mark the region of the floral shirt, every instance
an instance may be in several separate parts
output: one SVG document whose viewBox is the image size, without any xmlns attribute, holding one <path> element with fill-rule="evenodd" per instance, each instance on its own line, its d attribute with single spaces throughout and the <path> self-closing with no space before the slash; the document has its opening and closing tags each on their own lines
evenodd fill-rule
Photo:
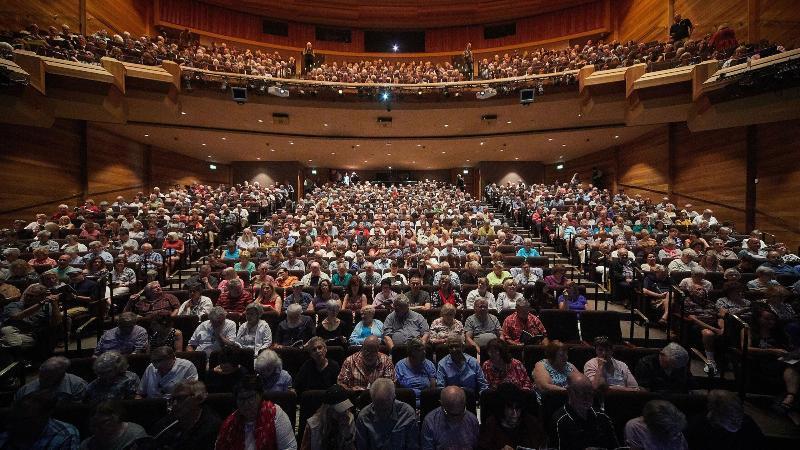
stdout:
<svg viewBox="0 0 800 450">
<path fill-rule="evenodd" d="M 496 389 L 501 383 L 511 383 L 523 390 L 529 391 L 533 389 L 533 385 L 523 364 L 518 360 L 512 358 L 510 363 L 504 368 L 499 368 L 494 365 L 491 360 L 487 360 L 481 365 L 486 379 L 489 385 L 490 389 Z"/>
<path fill-rule="evenodd" d="M 462 324 L 459 320 L 454 319 L 452 324 L 449 326 L 445 324 L 443 318 L 435 318 L 430 327 L 430 343 L 445 343 L 449 337 L 453 336 L 458 337 L 462 337 L 464 334 L 464 328 Z"/>
</svg>

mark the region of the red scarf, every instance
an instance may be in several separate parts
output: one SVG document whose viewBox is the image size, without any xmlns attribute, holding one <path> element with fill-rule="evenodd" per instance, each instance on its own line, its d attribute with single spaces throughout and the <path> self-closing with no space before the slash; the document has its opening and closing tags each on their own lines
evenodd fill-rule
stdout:
<svg viewBox="0 0 800 450">
<path fill-rule="evenodd" d="M 255 428 L 255 441 L 257 450 L 276 450 L 276 432 L 274 422 L 276 409 L 272 402 L 268 401 L 262 401 Z M 221 427 L 216 445 L 216 449 L 227 450 L 244 450 L 245 446 L 245 423 L 235 410 L 231 415 L 226 418 Z"/>
<path fill-rule="evenodd" d="M 442 304 L 450 304 L 457 307 L 455 297 L 455 292 L 456 291 L 452 290 L 447 294 L 445 294 L 440 288 L 439 292 L 439 296 L 442 300 Z"/>
</svg>

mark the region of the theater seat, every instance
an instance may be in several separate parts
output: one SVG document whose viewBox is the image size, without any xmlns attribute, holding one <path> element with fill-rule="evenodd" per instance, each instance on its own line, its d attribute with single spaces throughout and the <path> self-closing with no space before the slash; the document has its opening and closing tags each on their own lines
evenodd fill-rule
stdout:
<svg viewBox="0 0 800 450">
<path fill-rule="evenodd" d="M 502 400 L 495 390 L 485 390 L 480 396 L 480 422 L 483 423 L 491 416 L 500 417 L 504 414 Z M 532 415 L 537 418 L 540 413 L 540 407 L 535 394 L 532 392 L 523 393 L 524 397 L 521 402 L 523 406 L 524 412 Z"/>
<path fill-rule="evenodd" d="M 567 311 L 551 309 L 540 310 L 539 317 L 546 329 L 549 340 L 559 340 L 563 342 L 579 342 L 578 319 L 578 314 L 573 311 Z"/>
<path fill-rule="evenodd" d="M 155 423 L 167 414 L 167 402 L 163 399 L 139 399 L 135 400 L 126 400 L 121 402 L 121 405 L 124 409 L 124 420 L 136 423 L 140 425 L 146 429 L 150 429 Z"/>
<path fill-rule="evenodd" d="M 299 408 L 299 418 L 297 438 L 297 442 L 302 442 L 303 435 L 305 430 L 306 423 L 309 418 L 315 414 L 322 404 L 325 392 L 322 390 L 310 390 L 304 392 L 300 395 Z"/>
<path fill-rule="evenodd" d="M 580 322 L 581 336 L 583 341 L 590 343 L 598 336 L 606 336 L 613 344 L 619 344 L 623 341 L 620 321 L 625 319 L 629 315 L 614 311 L 593 311 L 582 311 L 580 314 Z"/>
</svg>

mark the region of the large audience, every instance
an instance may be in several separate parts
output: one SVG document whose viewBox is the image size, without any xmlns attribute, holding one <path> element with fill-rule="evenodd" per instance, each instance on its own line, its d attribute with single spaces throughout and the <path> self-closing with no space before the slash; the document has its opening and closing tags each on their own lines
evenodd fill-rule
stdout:
<svg viewBox="0 0 800 450">
<path fill-rule="evenodd" d="M 711 59 L 721 61 L 724 65 L 739 64 L 755 58 L 785 51 L 781 45 L 764 41 L 746 44 L 738 41 L 733 29 L 727 24 L 720 25 L 716 32 L 694 37 L 691 22 L 677 15 L 669 37 L 662 41 L 646 42 L 589 40 L 586 44 L 562 49 L 515 50 L 510 53 L 478 56 L 475 60 L 477 67 L 473 68 L 471 48 L 468 43 L 469 59 L 450 62 L 372 60 L 350 61 L 316 61 L 312 56 L 299 73 L 295 57 L 214 42 L 204 46 L 187 30 L 172 39 L 165 35 L 132 37 L 130 33 L 110 34 L 104 29 L 87 36 L 74 33 L 67 25 L 48 27 L 47 31 L 34 24 L 21 31 L 4 33 L 0 39 L 0 55 L 11 58 L 15 47 L 30 50 L 42 55 L 98 65 L 102 56 L 149 65 L 157 65 L 166 60 L 174 61 L 186 68 L 196 68 L 218 72 L 282 78 L 302 77 L 311 80 L 350 83 L 391 83 L 418 84 L 472 80 L 474 69 L 478 79 L 487 80 L 539 74 L 550 74 L 579 69 L 587 65 L 594 65 L 598 70 L 611 69 L 645 63 L 651 71 L 694 64 Z M 309 43 L 303 54 L 314 55 Z"/>
<path fill-rule="evenodd" d="M 798 371 L 777 358 L 798 347 L 799 258 L 780 243 L 766 244 L 758 230 L 744 237 L 717 220 L 711 210 L 678 209 L 665 198 L 660 203 L 579 184 L 575 179 L 564 185 L 489 184 L 481 202 L 457 186 L 432 181 L 391 186 L 366 182 L 325 184 L 296 199 L 290 186 L 249 183 L 230 187 L 188 186 L 95 204 L 91 199 L 74 209 L 67 205 L 15 224 L 2 241 L 0 356 L 7 362 L 42 361 L 37 376 L 17 388 L 0 437 L 0 446 L 75 448 L 125 448 L 133 444 L 158 448 L 479 448 L 554 447 L 567 449 L 632 447 L 755 448 L 765 439 L 734 392 L 719 390 L 686 396 L 700 386 L 690 370 L 690 348 L 697 347 L 711 381 L 731 363 L 715 350 L 737 345 L 726 331 L 734 317 L 750 323 L 749 351 L 760 358 L 759 375 L 747 388 L 777 381 L 783 388 L 772 409 L 785 415 L 797 410 Z M 608 287 L 610 301 L 641 310 L 674 337 L 660 348 L 631 350 L 613 336 L 595 335 L 587 345 L 569 337 L 567 324 L 552 322 L 555 312 L 591 310 L 581 276 Z M 530 236 L 537 236 L 568 257 L 569 267 L 552 263 Z M 87 341 L 86 327 L 96 329 L 99 337 L 89 359 L 72 352 L 77 341 Z M 626 403 L 613 397 L 633 394 L 647 398 L 631 414 L 614 413 Z M 158 413 L 130 414 L 152 404 L 162 405 Z M 71 408 L 90 408 L 85 417 L 63 413 Z M 301 422 L 295 435 L 295 410 L 299 402 Z M 692 398 L 704 400 L 701 408 L 690 409 Z"/>
</svg>

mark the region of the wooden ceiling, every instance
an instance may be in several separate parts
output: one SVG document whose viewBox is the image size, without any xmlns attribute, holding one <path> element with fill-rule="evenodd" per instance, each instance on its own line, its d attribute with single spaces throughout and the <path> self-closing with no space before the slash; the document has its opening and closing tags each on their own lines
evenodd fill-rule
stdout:
<svg viewBox="0 0 800 450">
<path fill-rule="evenodd" d="M 543 13 L 567 8 L 586 3 L 592 0 L 468 0 L 331 0 L 200 0 L 206 3 L 277 19 L 324 25 L 363 28 L 418 29 L 495 23 L 533 16 Z"/>
</svg>

